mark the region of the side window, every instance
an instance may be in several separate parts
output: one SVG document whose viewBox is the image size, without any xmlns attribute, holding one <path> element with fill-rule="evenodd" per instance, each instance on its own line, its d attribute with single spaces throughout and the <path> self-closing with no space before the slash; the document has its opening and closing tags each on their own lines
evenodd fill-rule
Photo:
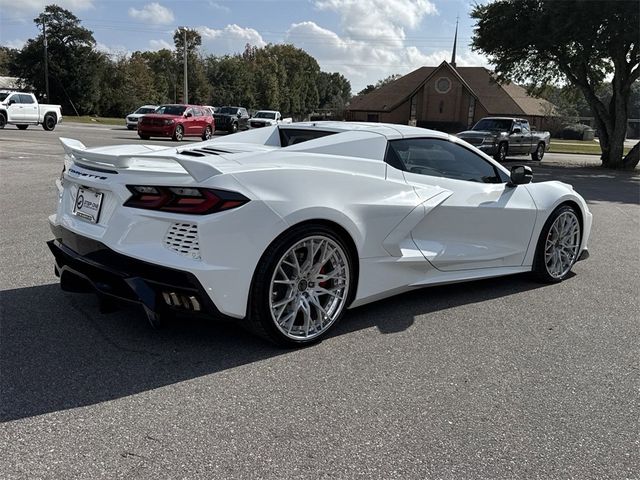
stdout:
<svg viewBox="0 0 640 480">
<path fill-rule="evenodd" d="M 189 114 L 193 115 L 193 113 L 194 113 L 192 108 L 190 108 L 186 110 L 184 114 L 186 118 Z"/>
<path fill-rule="evenodd" d="M 522 134 L 528 135 L 530 133 L 530 129 L 528 121 L 522 121 L 521 124 Z"/>
<path fill-rule="evenodd" d="M 412 173 L 468 181 L 486 183 L 503 183 L 509 179 L 490 163 L 475 153 L 458 144 L 442 139 L 423 139 L 413 139 L 393 140 L 389 142 L 385 161 L 396 168 Z"/>
<path fill-rule="evenodd" d="M 246 110 L 246 109 L 242 108 L 240 111 L 243 118 L 244 117 L 248 116 L 248 114 Z"/>
<path fill-rule="evenodd" d="M 203 112 L 199 108 L 195 108 L 193 109 L 194 115 L 195 117 L 199 117 L 203 116 Z"/>
<path fill-rule="evenodd" d="M 10 104 L 12 102 L 16 104 L 18 104 L 22 103 L 19 94 L 15 94 L 11 96 L 10 96 L 7 102 L 7 104 Z"/>
<path fill-rule="evenodd" d="M 31 104 L 35 103 L 31 95 L 24 94 L 20 94 L 21 103 L 26 104 Z"/>
<path fill-rule="evenodd" d="M 280 128 L 279 132 L 280 136 L 281 146 L 285 147 L 322 137 L 335 134 L 336 132 L 323 131 L 317 130 L 291 129 L 287 128 Z"/>
</svg>

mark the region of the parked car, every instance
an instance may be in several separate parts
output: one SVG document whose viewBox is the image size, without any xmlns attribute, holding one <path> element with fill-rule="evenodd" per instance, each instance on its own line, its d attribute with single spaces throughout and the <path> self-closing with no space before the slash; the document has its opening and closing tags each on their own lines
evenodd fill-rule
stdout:
<svg viewBox="0 0 640 480">
<path fill-rule="evenodd" d="M 482 119 L 470 130 L 459 133 L 456 135 L 502 163 L 508 155 L 530 155 L 533 161 L 542 161 L 545 151 L 549 148 L 551 136 L 549 132 L 532 132 L 527 119 L 504 117 L 487 117 Z"/>
<path fill-rule="evenodd" d="M 242 107 L 224 106 L 214 115 L 217 130 L 223 130 L 230 133 L 234 133 L 239 130 L 245 130 L 249 128 L 248 123 L 250 117 L 246 109 Z"/>
<path fill-rule="evenodd" d="M 138 122 L 138 134 L 141 139 L 145 140 L 151 137 L 170 137 L 176 141 L 180 141 L 186 136 L 195 136 L 200 137 L 204 140 L 210 139 L 215 129 L 215 122 L 209 110 L 201 106 L 171 104 L 158 107 L 154 113 L 143 115 Z"/>
<path fill-rule="evenodd" d="M 127 128 L 131 130 L 136 129 L 140 117 L 145 114 L 154 113 L 158 106 L 156 105 L 143 105 L 136 110 L 132 113 L 126 116 L 125 121 Z"/>
<path fill-rule="evenodd" d="M 265 110 L 260 110 L 251 117 L 249 121 L 249 128 L 257 128 L 274 125 L 282 123 L 292 123 L 292 118 L 287 118 L 283 119 L 281 114 L 279 111 Z"/>
<path fill-rule="evenodd" d="M 213 115 L 219 111 L 220 107 L 211 106 L 207 105 L 204 106 L 204 107 L 210 110 L 211 114 Z"/>
<path fill-rule="evenodd" d="M 30 93 L 22 92 L 0 91 L 0 129 L 4 128 L 6 124 L 15 124 L 19 130 L 26 130 L 29 125 L 42 125 L 44 130 L 50 131 L 55 129 L 55 126 L 62 121 L 61 105 L 39 104 L 35 96 Z"/>
<path fill-rule="evenodd" d="M 266 127 L 187 146 L 179 150 L 141 145 L 88 148 L 76 140 L 61 139 L 66 155 L 56 214 L 49 217 L 54 239 L 49 243 L 63 290 L 95 289 L 105 298 L 120 298 L 140 304 L 152 325 L 173 314 L 226 315 L 279 344 L 304 345 L 323 338 L 347 309 L 415 288 L 533 271 L 541 282 L 556 283 L 568 277 L 575 262 L 586 258 L 592 219 L 587 203 L 571 186 L 554 180 L 530 183 L 533 175 L 529 166 L 507 168 L 459 139 L 437 131 L 393 124 L 334 122 L 307 122 Z"/>
</svg>

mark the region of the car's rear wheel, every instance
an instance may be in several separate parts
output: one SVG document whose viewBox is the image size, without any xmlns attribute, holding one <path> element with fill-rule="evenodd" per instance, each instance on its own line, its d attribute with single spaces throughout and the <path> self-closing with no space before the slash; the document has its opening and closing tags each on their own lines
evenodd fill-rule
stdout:
<svg viewBox="0 0 640 480">
<path fill-rule="evenodd" d="M 5 126 L 7 121 L 6 117 L 4 113 L 0 113 L 0 129 L 4 129 Z"/>
<path fill-rule="evenodd" d="M 212 136 L 212 128 L 209 126 L 207 126 L 204 131 L 202 136 L 202 140 L 209 140 Z"/>
<path fill-rule="evenodd" d="M 139 134 L 140 139 L 144 140 L 148 140 L 150 137 L 149 135 L 141 134 Z"/>
<path fill-rule="evenodd" d="M 562 205 L 553 212 L 543 227 L 537 246 L 533 270 L 538 279 L 546 283 L 554 283 L 562 281 L 567 277 L 578 258 L 582 234 L 580 221 L 574 208 L 567 205 Z"/>
<path fill-rule="evenodd" d="M 52 113 L 47 113 L 44 118 L 43 121 L 43 129 L 47 131 L 51 131 L 54 130 L 56 125 L 57 121 L 56 115 Z"/>
<path fill-rule="evenodd" d="M 24 124 L 19 124 L 21 125 L 17 125 L 17 128 L 21 130 L 26 130 L 28 127 L 28 125 Z"/>
<path fill-rule="evenodd" d="M 183 139 L 184 135 L 184 130 L 182 125 L 177 125 L 174 131 L 173 137 L 172 137 L 174 141 L 180 141 Z"/>
<path fill-rule="evenodd" d="M 535 151 L 531 153 L 531 157 L 533 161 L 542 161 L 543 158 L 545 153 L 545 144 L 544 142 L 540 142 L 537 147 Z"/>
<path fill-rule="evenodd" d="M 249 319 L 256 333 L 280 345 L 303 346 L 320 340 L 338 322 L 349 302 L 354 284 L 353 260 L 345 241 L 330 228 L 320 225 L 303 225 L 286 233 L 274 242 L 264 254 L 257 268 L 252 289 L 252 302 Z"/>
</svg>

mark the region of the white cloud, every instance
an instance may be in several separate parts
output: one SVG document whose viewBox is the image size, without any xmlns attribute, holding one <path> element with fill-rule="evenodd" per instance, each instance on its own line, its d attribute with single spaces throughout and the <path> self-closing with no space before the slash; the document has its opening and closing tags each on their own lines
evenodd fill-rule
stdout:
<svg viewBox="0 0 640 480">
<path fill-rule="evenodd" d="M 130 17 L 151 24 L 171 24 L 174 20 L 174 13 L 168 8 L 163 6 L 156 2 L 154 2 L 144 6 L 143 8 L 139 10 L 131 7 L 128 12 Z"/>
<path fill-rule="evenodd" d="M 212 29 L 205 26 L 195 27 L 202 37 L 202 42 L 203 48 L 207 53 L 211 53 L 215 55 L 220 55 L 238 53 L 244 51 L 246 44 L 259 47 L 265 46 L 266 44 L 261 35 L 254 29 L 241 27 L 235 24 L 231 24 L 222 29 Z"/>
<path fill-rule="evenodd" d="M 153 39 L 149 41 L 149 47 L 152 51 L 156 51 L 160 50 L 165 49 L 173 50 L 175 46 L 173 44 L 161 39 L 157 40 Z"/>
<path fill-rule="evenodd" d="M 220 11 L 226 13 L 230 13 L 231 9 L 229 7 L 222 5 L 217 2 L 209 0 L 211 1 L 208 2 L 211 9 Z"/>
<path fill-rule="evenodd" d="M 378 80 L 393 74 L 405 74 L 422 66 L 436 66 L 445 60 L 450 61 L 452 51 L 443 49 L 426 53 L 415 46 L 407 45 L 406 41 L 398 38 L 394 42 L 366 40 L 341 36 L 330 30 L 321 27 L 313 22 L 308 21 L 292 25 L 285 37 L 285 42 L 290 42 L 314 56 L 323 70 L 340 72 L 348 78 L 352 85 L 352 91 L 356 93 L 368 84 L 374 84 Z M 457 61 L 458 66 L 468 66 L 487 65 L 487 60 L 483 57 L 459 46 Z"/>
<path fill-rule="evenodd" d="M 341 16 L 341 25 L 344 32 L 347 36 L 355 40 L 374 40 L 378 42 L 383 41 L 391 46 L 401 46 L 405 36 L 405 28 L 414 29 L 418 27 L 425 16 L 438 14 L 434 4 L 428 0 L 316 0 L 315 4 L 318 9 L 333 11 Z"/>
<path fill-rule="evenodd" d="M 130 55 L 131 53 L 127 48 L 121 45 L 111 46 L 98 42 L 96 44 L 96 50 L 97 50 L 109 56 L 114 57 L 125 57 Z"/>
<path fill-rule="evenodd" d="M 14 18 L 18 12 L 19 13 L 43 12 L 46 6 L 54 3 L 60 7 L 73 11 L 71 12 L 88 10 L 94 7 L 93 0 L 58 0 L 54 2 L 47 0 L 22 0 L 18 1 L 12 0 L 0 0 L 0 8 L 4 9 L 2 16 L 5 17 Z"/>
<path fill-rule="evenodd" d="M 12 49 L 17 49 L 19 50 L 23 48 L 26 42 L 25 40 L 19 39 L 13 39 L 15 40 L 3 41 L 2 40 L 1 45 Z"/>
</svg>

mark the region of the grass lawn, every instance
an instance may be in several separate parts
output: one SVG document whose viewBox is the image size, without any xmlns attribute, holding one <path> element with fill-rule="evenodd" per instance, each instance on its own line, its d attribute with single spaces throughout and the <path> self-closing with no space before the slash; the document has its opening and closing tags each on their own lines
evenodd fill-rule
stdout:
<svg viewBox="0 0 640 480">
<path fill-rule="evenodd" d="M 583 154 L 591 154 L 600 155 L 601 151 L 599 143 L 595 141 L 566 140 L 554 139 L 552 138 L 550 147 L 548 151 L 552 153 Z M 624 155 L 631 149 L 625 146 L 624 151 Z"/>
<path fill-rule="evenodd" d="M 92 116 L 74 116 L 68 115 L 63 117 L 63 122 L 68 123 L 78 123 L 93 124 L 114 125 L 125 126 L 125 118 L 96 117 Z"/>
</svg>

